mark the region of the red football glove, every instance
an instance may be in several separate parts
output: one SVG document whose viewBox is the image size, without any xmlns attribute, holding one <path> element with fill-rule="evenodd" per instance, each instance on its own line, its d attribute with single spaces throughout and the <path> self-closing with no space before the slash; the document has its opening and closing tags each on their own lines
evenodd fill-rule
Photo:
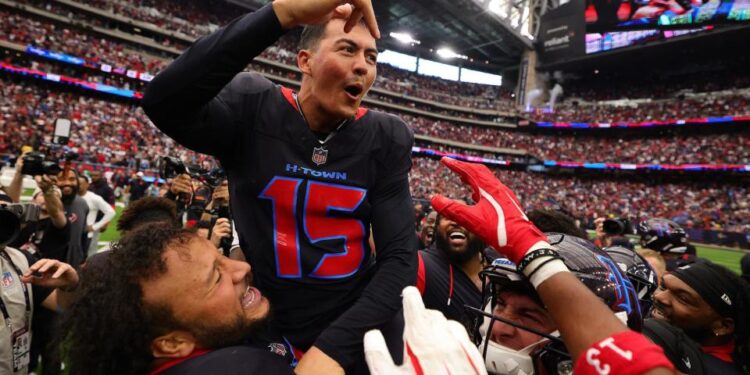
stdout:
<svg viewBox="0 0 750 375">
<path fill-rule="evenodd" d="M 441 214 L 451 219 L 478 236 L 485 242 L 517 264 L 529 250 L 537 244 L 550 247 L 547 237 L 531 223 L 521 209 L 518 200 L 513 192 L 498 180 L 485 165 L 458 161 L 444 156 L 440 161 L 453 171 L 459 174 L 463 182 L 470 185 L 473 192 L 472 197 L 476 204 L 471 207 L 439 195 L 434 196 L 431 201 L 433 207 Z"/>
</svg>

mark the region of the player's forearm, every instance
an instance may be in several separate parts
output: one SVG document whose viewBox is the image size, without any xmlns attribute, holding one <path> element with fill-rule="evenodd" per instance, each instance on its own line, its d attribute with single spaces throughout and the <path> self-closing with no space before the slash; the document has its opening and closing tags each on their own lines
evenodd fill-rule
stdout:
<svg viewBox="0 0 750 375">
<path fill-rule="evenodd" d="M 242 71 L 250 61 L 278 39 L 284 32 L 271 6 L 268 5 L 253 13 L 240 17 L 228 25 L 197 41 L 153 80 L 147 88 L 142 101 L 143 108 L 159 128 L 179 126 L 182 118 L 194 115 L 226 86 L 236 74 Z"/>
<path fill-rule="evenodd" d="M 570 272 L 561 272 L 541 283 L 537 289 L 538 293 L 558 327 L 572 358 L 576 358 L 594 343 L 606 338 L 618 332 L 628 329 L 599 298 L 595 295 Z"/>
<path fill-rule="evenodd" d="M 405 249 L 391 259 L 381 260 L 378 256 L 378 270 L 357 302 L 333 323 L 319 336 L 314 345 L 336 361 L 345 369 L 361 353 L 363 346 L 362 342 L 364 335 L 368 330 L 382 326 L 392 321 L 400 308 L 400 290 L 409 285 L 414 285 L 416 278 L 416 247 L 412 249 Z"/>
</svg>

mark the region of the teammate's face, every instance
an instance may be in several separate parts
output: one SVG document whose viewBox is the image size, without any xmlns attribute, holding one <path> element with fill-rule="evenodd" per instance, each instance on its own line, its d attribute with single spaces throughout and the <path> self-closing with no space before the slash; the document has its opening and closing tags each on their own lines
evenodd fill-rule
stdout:
<svg viewBox="0 0 750 375">
<path fill-rule="evenodd" d="M 493 314 L 520 324 L 533 329 L 547 333 L 553 332 L 556 328 L 555 324 L 544 308 L 537 303 L 530 297 L 520 293 L 508 291 L 501 291 L 498 296 Z M 490 339 L 499 344 L 514 350 L 520 350 L 541 340 L 542 337 L 526 330 L 520 329 L 499 321 L 495 321 L 490 332 Z"/>
<path fill-rule="evenodd" d="M 467 261 L 478 254 L 484 247 L 483 242 L 475 235 L 453 221 L 445 217 L 440 217 L 437 222 L 436 241 L 437 248 L 441 250 L 455 263 L 462 263 Z"/>
<path fill-rule="evenodd" d="M 427 216 L 423 225 L 422 229 L 420 233 L 420 238 L 425 246 L 426 246 L 432 243 L 434 236 L 436 218 L 437 218 L 437 211 L 431 211 Z"/>
<path fill-rule="evenodd" d="M 663 278 L 660 287 L 654 294 L 654 308 L 651 313 L 654 318 L 666 320 L 671 324 L 681 329 L 692 338 L 700 343 L 704 339 L 713 336 L 713 328 L 719 328 L 721 318 L 703 299 L 695 290 L 678 278 L 667 273 Z"/>
<path fill-rule="evenodd" d="M 92 171 L 91 174 L 92 181 L 96 182 L 100 180 L 102 176 L 101 172 L 99 171 Z"/>
<path fill-rule="evenodd" d="M 166 273 L 161 277 L 143 282 L 144 301 L 148 304 L 166 306 L 172 311 L 175 320 L 182 323 L 195 337 L 201 346 L 212 347 L 226 345 L 242 340 L 251 332 L 254 325 L 267 317 L 269 310 L 269 302 L 257 289 L 251 286 L 250 266 L 245 262 L 236 261 L 222 256 L 210 242 L 202 238 L 195 237 L 186 245 L 169 249 L 163 255 L 167 268 Z"/>
<path fill-rule="evenodd" d="M 334 19 L 327 23 L 325 34 L 321 39 L 317 47 L 311 53 L 309 61 L 309 73 L 312 93 L 322 110 L 329 116 L 340 118 L 348 118 L 354 116 L 363 98 L 372 85 L 376 75 L 377 50 L 375 40 L 364 25 L 360 23 L 348 33 L 344 33 L 344 20 Z"/>
</svg>

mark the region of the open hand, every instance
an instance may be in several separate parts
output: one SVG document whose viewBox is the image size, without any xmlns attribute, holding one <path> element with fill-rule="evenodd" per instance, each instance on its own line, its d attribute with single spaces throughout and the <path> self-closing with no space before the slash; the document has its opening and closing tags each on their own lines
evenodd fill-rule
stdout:
<svg viewBox="0 0 750 375">
<path fill-rule="evenodd" d="M 31 265 L 21 278 L 21 282 L 29 283 L 43 287 L 50 288 L 56 288 L 66 290 L 73 288 L 78 284 L 79 278 L 75 269 L 68 264 L 52 259 L 42 259 Z"/>
</svg>

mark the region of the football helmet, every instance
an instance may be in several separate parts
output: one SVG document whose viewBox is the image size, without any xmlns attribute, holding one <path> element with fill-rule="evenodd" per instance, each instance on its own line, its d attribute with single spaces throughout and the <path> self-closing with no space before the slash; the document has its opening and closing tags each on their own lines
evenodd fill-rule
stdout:
<svg viewBox="0 0 750 375">
<path fill-rule="evenodd" d="M 646 260 L 633 250 L 620 246 L 612 246 L 602 249 L 613 259 L 620 269 L 629 279 L 636 291 L 642 312 L 642 316 L 648 316 L 653 303 L 653 294 L 658 286 L 657 274 Z"/>
<path fill-rule="evenodd" d="M 637 225 L 637 232 L 640 237 L 640 243 L 642 247 L 664 253 L 683 254 L 687 251 L 688 240 L 687 235 L 683 228 L 676 223 L 670 220 L 661 218 L 646 219 Z"/>
<path fill-rule="evenodd" d="M 481 309 L 465 306 L 475 317 L 472 329 L 472 335 L 485 359 L 487 370 L 494 374 L 522 375 L 535 374 L 571 374 L 574 364 L 557 332 L 545 333 L 494 314 L 500 292 L 508 289 L 528 295 L 540 305 L 543 305 L 533 287 L 517 269 L 516 264 L 502 257 L 495 260 L 480 273 L 482 284 L 483 305 Z M 574 236 L 557 233 L 546 233 L 550 243 L 555 248 L 570 271 L 608 306 L 632 329 L 640 330 L 643 320 L 636 290 L 632 283 L 610 256 L 590 242 Z M 501 322 L 541 336 L 540 340 L 520 350 L 510 348 L 490 339 L 493 325 Z"/>
</svg>

